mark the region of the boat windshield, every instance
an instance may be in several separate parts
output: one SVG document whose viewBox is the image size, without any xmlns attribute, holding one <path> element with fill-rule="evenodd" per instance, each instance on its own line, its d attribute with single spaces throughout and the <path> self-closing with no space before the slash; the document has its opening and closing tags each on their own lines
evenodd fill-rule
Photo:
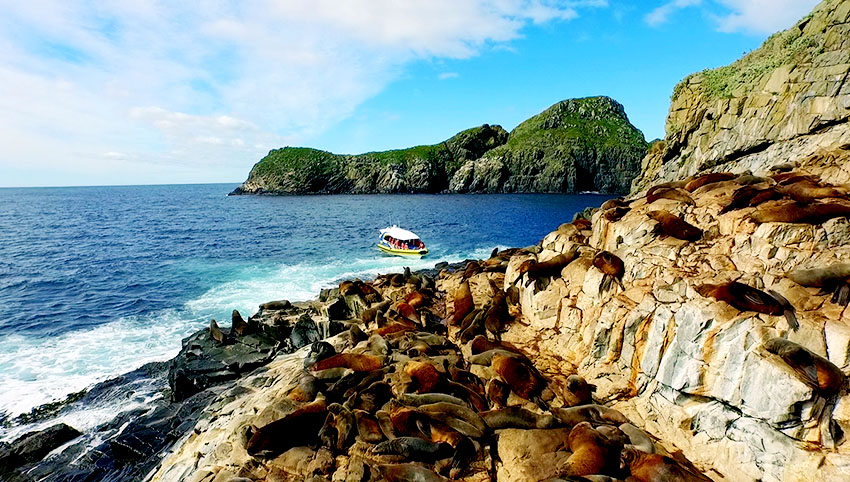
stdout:
<svg viewBox="0 0 850 482">
<path fill-rule="evenodd" d="M 383 239 L 389 246 L 395 249 L 410 250 L 418 250 L 425 249 L 425 245 L 420 239 L 404 240 L 400 240 L 388 235 L 384 235 Z"/>
</svg>

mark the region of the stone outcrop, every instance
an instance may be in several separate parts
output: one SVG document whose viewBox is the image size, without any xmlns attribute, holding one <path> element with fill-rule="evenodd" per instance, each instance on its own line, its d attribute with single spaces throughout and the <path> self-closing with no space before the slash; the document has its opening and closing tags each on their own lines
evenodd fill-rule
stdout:
<svg viewBox="0 0 850 482">
<path fill-rule="evenodd" d="M 850 3 L 840 0 L 826 0 L 817 6 L 812 13 L 788 30 L 771 36 L 762 47 L 748 54 L 731 65 L 690 75 L 675 88 L 667 120 L 665 139 L 655 144 L 642 162 L 641 175 L 634 181 L 633 192 L 641 192 L 655 183 L 683 178 L 705 170 L 764 173 L 765 169 L 781 160 L 804 157 L 823 149 L 831 149 L 850 142 L 850 44 Z"/>
<path fill-rule="evenodd" d="M 639 171 L 639 163 L 648 148 L 643 135 L 629 122 L 622 105 L 606 96 L 562 101 L 519 125 L 509 134 L 500 127 L 487 125 L 466 130 L 439 144 L 399 150 L 352 155 L 338 155 L 314 149 L 288 147 L 272 151 L 252 168 L 249 178 L 231 194 L 379 193 L 497 192 L 569 192 L 592 191 L 625 193 Z"/>
</svg>

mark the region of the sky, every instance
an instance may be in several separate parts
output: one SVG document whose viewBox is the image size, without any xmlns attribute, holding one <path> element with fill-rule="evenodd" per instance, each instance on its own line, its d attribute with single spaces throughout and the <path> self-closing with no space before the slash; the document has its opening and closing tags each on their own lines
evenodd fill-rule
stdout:
<svg viewBox="0 0 850 482">
<path fill-rule="evenodd" d="M 308 146 L 339 153 L 357 153 L 441 142 L 461 130 L 486 123 L 511 128 L 562 99 L 607 94 L 623 104 L 630 119 L 649 140 L 662 137 L 673 85 L 690 73 L 727 64 L 759 46 L 769 34 L 790 27 L 817 4 L 816 0 L 353 0 L 156 1 L 0 0 L 0 187 L 242 182 L 252 166 L 271 149 L 287 146 Z"/>
</svg>

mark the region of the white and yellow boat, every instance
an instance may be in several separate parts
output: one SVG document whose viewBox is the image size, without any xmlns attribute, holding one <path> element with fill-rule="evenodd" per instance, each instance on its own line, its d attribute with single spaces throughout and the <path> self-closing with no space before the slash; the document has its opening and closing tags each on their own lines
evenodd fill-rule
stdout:
<svg viewBox="0 0 850 482">
<path fill-rule="evenodd" d="M 377 247 L 383 251 L 389 254 L 405 256 L 423 256 L 427 254 L 428 250 L 418 235 L 395 225 L 381 230 Z"/>
</svg>

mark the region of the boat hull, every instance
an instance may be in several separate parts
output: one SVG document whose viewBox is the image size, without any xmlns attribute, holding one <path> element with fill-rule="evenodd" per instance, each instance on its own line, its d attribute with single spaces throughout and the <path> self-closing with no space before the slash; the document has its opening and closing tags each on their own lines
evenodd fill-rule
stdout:
<svg viewBox="0 0 850 482">
<path fill-rule="evenodd" d="M 383 251 L 389 254 L 401 256 L 423 256 L 428 254 L 428 249 L 410 250 L 393 248 L 382 244 L 377 244 L 377 247 Z"/>
</svg>

